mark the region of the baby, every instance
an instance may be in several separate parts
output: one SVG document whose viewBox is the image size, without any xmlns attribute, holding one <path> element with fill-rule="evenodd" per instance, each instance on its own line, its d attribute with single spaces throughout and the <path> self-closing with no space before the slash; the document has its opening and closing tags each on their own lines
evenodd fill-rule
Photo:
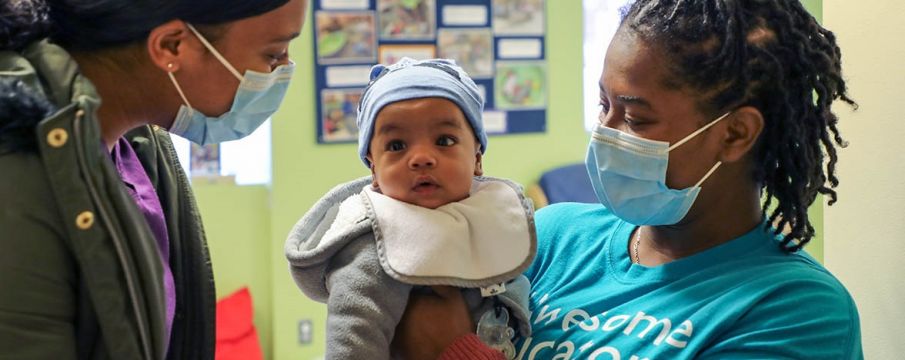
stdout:
<svg viewBox="0 0 905 360">
<path fill-rule="evenodd" d="M 535 255 L 536 245 L 532 205 L 523 197 L 519 186 L 507 180 L 484 177 L 481 161 L 488 142 L 482 123 L 483 99 L 474 81 L 452 61 L 439 59 L 419 61 L 406 58 L 389 67 L 378 65 L 372 68 L 370 85 L 365 89 L 359 108 L 359 156 L 373 176 L 339 185 L 328 193 L 298 222 L 287 241 L 286 252 L 295 281 L 307 296 L 328 305 L 326 359 L 389 359 L 395 329 L 404 313 L 411 290 L 436 285 L 461 287 L 481 340 L 512 358 L 516 355 L 511 340 L 517 330 L 523 337 L 530 334 L 527 310 L 529 283 L 522 274 Z"/>
</svg>

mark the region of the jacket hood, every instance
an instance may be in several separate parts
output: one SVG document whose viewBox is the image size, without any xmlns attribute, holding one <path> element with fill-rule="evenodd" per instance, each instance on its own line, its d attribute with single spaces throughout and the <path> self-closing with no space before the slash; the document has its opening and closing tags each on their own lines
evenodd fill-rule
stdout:
<svg viewBox="0 0 905 360">
<path fill-rule="evenodd" d="M 360 223 L 360 219 L 347 219 L 340 216 L 340 205 L 350 197 L 354 201 L 359 193 L 367 186 L 371 184 L 371 177 L 367 176 L 335 187 L 326 194 L 299 220 L 290 233 L 285 248 L 287 257 L 292 265 L 305 267 L 318 264 L 328 259 L 336 251 L 328 251 L 335 246 L 335 241 L 340 241 L 350 236 L 356 236 L 370 230 L 370 223 Z M 342 229 L 335 239 L 326 239 L 324 236 L 331 227 Z"/>
<path fill-rule="evenodd" d="M 78 65 L 64 49 L 45 40 L 33 43 L 20 51 L 0 51 L 0 153 L 15 152 L 37 152 L 36 126 L 55 112 L 76 101 L 100 104 L 95 88 L 87 79 L 78 74 Z"/>
<path fill-rule="evenodd" d="M 348 199 L 355 201 L 359 193 L 372 182 L 371 177 L 367 176 L 335 187 L 322 197 L 297 223 L 291 231 L 285 245 L 285 252 L 297 284 L 306 295 L 317 301 L 326 302 L 327 292 L 324 283 L 312 283 L 308 281 L 301 281 L 296 272 L 317 272 L 313 276 L 317 278 L 324 279 L 326 275 L 326 262 L 335 254 L 349 241 L 360 235 L 371 231 L 370 223 L 361 219 L 338 218 L 341 204 Z M 325 237 L 326 232 L 336 223 L 336 228 L 341 228 L 342 233 L 335 236 Z"/>
</svg>

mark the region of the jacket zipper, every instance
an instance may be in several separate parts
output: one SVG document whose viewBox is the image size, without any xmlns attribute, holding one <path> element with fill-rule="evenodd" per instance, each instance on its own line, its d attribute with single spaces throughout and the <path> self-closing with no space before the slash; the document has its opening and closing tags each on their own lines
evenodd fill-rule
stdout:
<svg viewBox="0 0 905 360">
<path fill-rule="evenodd" d="M 100 199 L 98 192 L 91 180 L 86 175 L 86 182 L 89 193 L 91 197 L 96 204 L 104 225 L 110 235 L 115 247 L 118 257 L 123 268 L 123 273 L 126 280 L 126 284 L 131 300 L 133 313 L 138 326 L 143 352 L 146 359 L 152 359 L 148 335 L 147 332 L 147 327 L 140 315 L 140 310 L 138 307 L 138 298 L 137 291 L 133 274 L 128 271 L 123 246 L 123 239 L 119 238 L 109 222 L 108 217 L 109 212 L 104 206 Z M 77 152 L 79 169 L 85 174 L 89 174 L 85 161 L 85 154 L 82 146 L 81 129 L 81 122 L 84 116 L 84 110 L 80 109 L 76 111 L 74 126 L 75 144 Z"/>
</svg>

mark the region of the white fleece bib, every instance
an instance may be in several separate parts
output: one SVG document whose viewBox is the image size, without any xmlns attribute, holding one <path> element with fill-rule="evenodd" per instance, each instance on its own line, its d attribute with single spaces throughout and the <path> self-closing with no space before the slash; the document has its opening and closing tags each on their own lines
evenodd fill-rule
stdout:
<svg viewBox="0 0 905 360">
<path fill-rule="evenodd" d="M 460 286 L 484 286 L 483 280 L 499 281 L 500 277 L 516 276 L 529 264 L 534 254 L 533 218 L 523 205 L 522 199 L 513 187 L 501 181 L 475 181 L 470 196 L 463 200 L 432 209 L 406 203 L 385 196 L 368 187 L 363 192 L 374 218 L 374 231 L 382 264 L 390 275 L 417 284 L 446 284 Z"/>
</svg>

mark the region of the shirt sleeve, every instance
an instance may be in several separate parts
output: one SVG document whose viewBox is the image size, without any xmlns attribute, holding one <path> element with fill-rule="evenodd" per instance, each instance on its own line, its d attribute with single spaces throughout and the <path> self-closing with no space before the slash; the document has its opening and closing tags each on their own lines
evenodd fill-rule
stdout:
<svg viewBox="0 0 905 360">
<path fill-rule="evenodd" d="M 327 302 L 328 314 L 326 328 L 327 334 L 326 338 L 327 346 L 326 359 L 389 359 L 391 344 L 396 328 L 405 310 L 411 286 L 395 280 L 385 273 L 380 265 L 374 240 L 360 238 L 353 241 L 331 259 L 331 270 L 327 276 L 327 285 L 330 294 Z"/>
<path fill-rule="evenodd" d="M 476 334 L 468 334 L 459 338 L 445 350 L 437 360 L 506 360 L 505 356 L 500 352 L 489 347 L 480 341 Z"/>
</svg>

